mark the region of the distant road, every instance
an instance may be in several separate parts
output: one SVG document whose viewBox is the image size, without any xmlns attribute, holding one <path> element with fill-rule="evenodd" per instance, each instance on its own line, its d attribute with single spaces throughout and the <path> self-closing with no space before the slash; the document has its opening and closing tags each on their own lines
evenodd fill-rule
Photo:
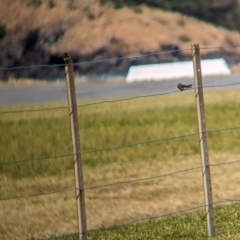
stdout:
<svg viewBox="0 0 240 240">
<path fill-rule="evenodd" d="M 174 80 L 145 82 L 141 82 L 128 84 L 124 82 L 112 83 L 98 83 L 96 80 L 96 83 L 84 83 L 76 85 L 76 94 L 78 100 L 103 99 L 117 98 L 132 97 L 142 95 L 159 94 L 173 91 L 177 90 L 177 83 L 179 82 L 187 84 L 189 83 L 193 83 L 193 79 L 182 79 L 180 80 Z M 24 86 L 16 88 L 10 87 L 0 88 L 0 106 L 15 105 L 38 103 L 56 102 L 63 101 L 67 101 L 65 86 L 65 82 L 61 82 L 58 84 L 50 84 L 38 86 Z M 210 77 L 204 78 L 203 83 L 204 87 L 212 85 L 220 87 L 211 88 L 207 87 L 206 90 L 214 89 L 214 90 L 226 88 L 240 88 L 240 75 L 233 75 L 229 76 Z M 225 85 L 228 84 L 233 84 L 229 86 L 222 87 L 219 85 Z"/>
</svg>

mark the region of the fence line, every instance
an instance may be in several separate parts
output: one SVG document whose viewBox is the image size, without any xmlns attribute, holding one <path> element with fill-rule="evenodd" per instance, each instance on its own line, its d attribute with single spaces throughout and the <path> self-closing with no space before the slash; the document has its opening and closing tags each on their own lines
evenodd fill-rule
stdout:
<svg viewBox="0 0 240 240">
<path fill-rule="evenodd" d="M 37 161 L 41 160 L 54 159 L 64 157 L 72 156 L 78 154 L 78 153 L 75 154 L 71 153 L 70 154 L 58 155 L 54 156 L 42 157 L 29 159 L 25 159 L 13 161 L 7 162 L 0 162 L 0 165 L 7 165 L 14 164 L 18 164 L 30 161 Z"/>
<path fill-rule="evenodd" d="M 168 173 L 144 178 L 132 179 L 109 183 L 93 186 L 81 188 L 81 190 L 90 190 L 102 188 L 106 187 L 110 187 L 118 185 L 151 180 L 175 175 L 181 173 L 203 168 L 207 166 L 199 166 L 190 168 L 178 170 L 178 171 Z M 190 133 L 185 135 L 183 135 L 157 139 L 146 141 L 111 147 L 86 151 L 81 154 L 89 154 L 99 152 L 115 150 L 129 147 L 133 147 L 138 145 L 149 144 L 159 142 L 184 138 L 195 136 L 203 132 Z M 103 230 L 109 230 L 126 226 L 140 222 L 148 220 L 171 216 L 182 213 L 202 208 L 210 205 L 201 205 L 187 209 L 182 210 L 172 213 L 156 216 L 148 217 L 123 224 L 118 226 L 113 226 Z M 80 187 L 73 188 L 67 188 L 54 191 L 50 192 L 36 193 L 27 195 L 18 196 L 14 196 L 6 198 L 0 198 L 0 201 L 4 201 L 16 199 L 20 199 L 40 196 L 72 191 L 80 190 Z M 182 50 L 165 51 L 146 54 L 135 56 L 105 59 L 93 61 L 76 63 L 72 65 L 78 65 L 94 63 L 99 63 L 112 60 L 121 59 L 128 59 L 144 57 L 149 56 L 156 54 L 162 54 L 166 53 L 186 51 L 192 49 L 180 49 Z M 109 101 L 104 101 L 92 103 L 85 104 L 77 106 L 79 108 L 106 103 L 113 103 L 142 98 L 158 96 L 170 94 L 175 93 L 180 91 L 176 90 L 170 92 L 140 96 Z M 55 159 L 63 157 L 71 156 L 79 154 L 79 153 L 72 154 L 67 154 L 55 156 L 19 160 L 8 162 L 0 162 L 0 165 L 16 164 L 30 161 L 34 161 L 48 159 Z M 0 112 L 0 114 L 15 113 L 33 112 L 40 111 L 45 111 L 68 108 L 68 106 L 64 107 L 59 107 L 48 108 L 10 111 Z M 0 68 L 0 70 L 6 70 L 23 69 L 35 67 L 48 67 L 65 66 L 65 64 L 57 64 L 53 65 L 41 65 L 23 66 L 7 68 Z M 214 133 L 223 131 L 240 129 L 240 125 L 236 127 L 232 127 L 210 130 L 204 132 L 206 133 Z M 213 166 L 213 167 L 223 165 L 238 163 L 240 162 L 240 160 L 235 160 L 233 161 L 225 162 L 213 164 L 208 164 L 207 168 L 208 167 Z M 214 85 L 209 85 L 203 88 L 210 88 L 230 86 L 240 85 L 240 83 L 230 83 L 232 84 Z M 240 46 L 240 44 L 232 44 L 234 45 L 229 45 L 217 47 L 204 47 L 200 49 L 213 49 L 229 47 L 235 47 Z M 228 202 L 235 201 L 239 202 L 239 199 L 229 199 L 221 201 L 211 203 L 214 204 L 220 204 Z M 90 229 L 89 232 L 100 231 L 103 229 Z M 68 234 L 68 236 L 74 235 L 76 234 Z M 196 89 L 195 87 L 190 90 Z"/>
<path fill-rule="evenodd" d="M 106 187 L 110 187 L 116 185 L 128 183 L 138 182 L 143 181 L 151 180 L 153 179 L 165 177 L 175 175 L 180 173 L 194 170 L 199 169 L 200 169 L 205 166 L 196 166 L 198 167 L 187 168 L 189 169 L 184 169 L 169 173 L 158 175 L 150 177 L 135 179 L 130 180 L 126 181 L 123 181 L 112 183 L 101 185 L 94 186 L 90 187 L 87 187 L 84 189 L 88 190 L 100 188 Z M 240 160 L 235 160 L 233 161 L 219 163 L 213 164 L 208 165 L 211 167 L 223 165 L 238 163 L 240 162 Z"/>
<path fill-rule="evenodd" d="M 165 218 L 180 214 L 190 212 L 194 210 L 200 209 L 206 207 L 206 205 L 201 205 L 194 207 L 190 208 L 167 214 L 156 216 L 145 218 L 134 221 L 119 225 L 105 228 L 91 229 L 88 230 L 88 232 L 106 231 L 119 229 L 120 228 L 128 227 L 129 225 L 133 225 L 142 222 L 152 220 L 160 218 Z M 240 199 L 229 199 L 225 200 L 216 202 L 213 202 L 214 205 L 217 205 L 229 202 L 240 202 Z M 74 236 L 78 235 L 79 233 L 75 232 L 77 233 L 65 234 L 59 236 L 62 237 L 62 238 Z M 50 240 L 49 238 L 45 239 L 36 239 L 39 240 Z"/>
<path fill-rule="evenodd" d="M 169 91 L 169 92 L 153 94 L 145 95 L 141 95 L 133 97 L 119 99 L 113 100 L 106 100 L 98 102 L 82 104 L 77 106 L 79 108 L 90 106 L 103 104 L 107 103 L 108 104 L 125 101 L 138 99 L 141 98 L 154 97 L 158 96 L 162 96 L 171 94 L 176 93 L 180 93 L 179 90 L 175 90 L 173 91 Z M 35 109 L 19 110 L 5 111 L 1 111 L 0 114 L 10 114 L 30 112 L 46 111 L 62 109 L 66 109 L 69 107 L 67 106 L 58 106 L 60 107 L 45 108 Z M 240 85 L 240 81 L 239 83 L 222 84 L 218 85 L 211 85 L 203 86 L 203 90 L 205 88 L 215 88 L 231 86 L 235 86 Z M 194 86 L 193 88 L 185 90 L 186 91 L 190 91 L 195 89 Z"/>
<path fill-rule="evenodd" d="M 88 232 L 106 231 L 119 229 L 120 228 L 128 227 L 128 226 L 143 222 L 157 219 L 170 217 L 176 215 L 182 214 L 184 213 L 191 212 L 194 210 L 200 209 L 206 207 L 205 203 L 204 205 L 201 205 L 194 207 L 181 210 L 167 214 L 149 217 L 144 218 L 133 221 L 118 225 L 108 227 L 104 228 L 89 229 Z M 220 201 L 214 202 L 213 201 L 213 205 L 217 205 L 222 206 L 220 205 L 226 203 L 231 202 L 240 202 L 240 199 L 228 199 Z M 64 238 L 66 237 L 75 236 L 79 234 L 77 231 L 76 233 L 66 234 L 60 235 L 60 237 Z M 36 239 L 39 240 L 50 240 L 49 238 L 45 239 Z"/>
<path fill-rule="evenodd" d="M 44 111 L 55 110 L 62 109 L 66 109 L 69 107 L 67 106 L 60 106 L 58 107 L 46 108 L 34 109 L 20 110 L 4 111 L 0 112 L 0 116 L 2 114 L 10 114 L 14 113 L 12 114 L 18 113 L 33 112 Z"/>
<path fill-rule="evenodd" d="M 190 168 L 184 169 L 182 169 L 177 171 L 164 174 L 157 175 L 155 176 L 142 178 L 126 180 L 127 181 L 122 181 L 111 183 L 99 185 L 87 187 L 84 187 L 84 190 L 90 190 L 102 188 L 107 187 L 111 187 L 117 185 L 131 183 L 156 179 L 170 176 L 185 172 L 191 171 L 193 170 L 200 169 L 205 166 L 199 166 Z M 47 193 L 40 193 L 32 194 L 28 195 L 16 196 L 5 198 L 0 198 L 0 201 L 12 200 L 17 199 L 34 197 L 44 195 L 50 195 L 52 194 L 64 192 L 76 190 L 76 188 L 67 188 Z M 233 161 L 223 162 L 219 163 L 211 164 L 208 166 L 212 167 L 231 164 L 238 163 L 240 163 L 240 160 L 235 160 Z"/>
<path fill-rule="evenodd" d="M 187 49 L 172 50 L 166 51 L 160 51 L 147 54 L 142 54 L 134 56 L 130 56 L 120 57 L 110 58 L 98 60 L 88 61 L 83 62 L 73 63 L 74 66 L 79 65 L 89 64 L 94 63 L 100 63 L 114 60 L 131 59 L 139 58 L 144 57 L 160 54 L 173 53 L 185 51 L 191 51 L 191 48 Z M 58 67 L 65 66 L 65 64 L 41 64 L 39 65 L 32 65 L 24 66 L 6 67 L 0 67 L 0 70 L 11 70 L 20 69 L 39 68 L 45 68 Z"/>
<path fill-rule="evenodd" d="M 88 151 L 81 153 L 84 154 L 88 154 L 97 152 L 106 151 L 114 150 L 123 148 L 135 146 L 139 145 L 152 143 L 164 141 L 173 140 L 181 138 L 183 138 L 195 136 L 199 134 L 199 132 L 194 132 L 196 133 L 191 133 L 186 135 L 174 136 L 175 137 L 164 138 L 152 140 L 147 141 L 143 142 L 139 142 L 126 145 L 122 145 L 109 148 L 105 148 L 93 150 Z M 224 131 L 231 130 L 239 129 L 240 127 L 240 126 L 236 127 L 232 127 L 219 129 L 213 130 L 208 130 L 205 132 L 209 133 L 212 133 Z"/>
<path fill-rule="evenodd" d="M 114 60 L 133 59 L 150 56 L 155 55 L 171 53 L 182 52 L 187 51 L 191 51 L 191 48 L 185 48 L 187 49 L 183 49 L 164 51 L 159 51 L 146 54 L 142 54 L 134 56 L 130 56 L 116 57 L 98 60 L 89 61 L 79 62 L 73 64 L 74 66 L 81 65 L 97 63 L 100 63 Z M 65 66 L 64 62 L 63 64 L 49 64 L 29 65 L 24 66 L 4 67 L 0 67 L 0 70 L 6 70 L 8 71 L 20 69 L 39 68 L 46 68 L 61 67 Z M 238 45 L 238 42 L 237 44 L 218 46 L 211 46 L 201 47 L 201 49 L 210 50 L 208 49 L 213 49 L 232 48 L 238 47 L 240 46 L 240 42 Z"/>
<path fill-rule="evenodd" d="M 123 224 L 117 226 L 113 226 L 108 228 L 100 229 L 102 228 L 96 229 L 92 229 L 88 230 L 88 232 L 99 231 L 112 230 L 134 224 L 141 222 L 142 222 L 159 218 L 164 218 L 168 217 L 182 213 L 189 212 L 198 209 L 206 207 L 207 205 L 203 204 L 205 205 L 201 205 L 194 207 L 190 208 L 181 210 L 176 212 L 171 213 L 157 216 L 149 217 L 133 221 Z M 219 201 L 217 202 L 213 202 L 214 205 L 221 204 L 229 202 L 240 202 L 240 199 L 228 199 L 226 200 Z"/>
<path fill-rule="evenodd" d="M 82 152 L 82 155 L 94 153 L 99 152 L 115 150 L 123 148 L 132 147 L 139 145 L 149 144 L 154 143 L 165 141 L 173 140 L 177 139 L 190 137 L 195 136 L 196 136 L 200 133 L 198 132 L 194 132 L 196 133 L 191 133 L 184 135 L 176 136 L 165 138 L 156 139 L 152 140 L 134 143 L 106 148 L 97 149 L 93 150 L 85 151 Z M 0 162 L 0 166 L 1 165 L 18 164 L 30 161 L 36 161 L 41 160 L 54 159 L 64 157 L 72 156 L 77 154 L 79 153 L 74 154 L 72 153 L 70 154 L 59 155 L 53 156 L 43 157 L 28 159 L 19 160 L 7 162 Z M 231 127 L 218 129 L 210 130 L 205 131 L 208 133 L 213 133 L 225 131 L 232 130 L 240 129 L 240 126 L 236 126 L 238 127 Z"/>
</svg>

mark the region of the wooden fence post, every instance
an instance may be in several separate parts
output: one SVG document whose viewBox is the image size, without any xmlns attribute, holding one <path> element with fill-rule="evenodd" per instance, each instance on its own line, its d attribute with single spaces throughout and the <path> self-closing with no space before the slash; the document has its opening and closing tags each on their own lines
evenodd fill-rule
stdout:
<svg viewBox="0 0 240 240">
<path fill-rule="evenodd" d="M 78 121 L 77 105 L 75 87 L 74 76 L 73 63 L 71 58 L 68 53 L 64 53 L 63 60 L 64 58 L 65 64 L 66 86 L 68 99 L 68 103 L 70 122 L 72 141 L 73 155 L 74 159 L 74 163 L 76 194 L 76 198 L 78 217 L 78 224 L 79 240 L 87 240 L 87 235 L 86 212 L 85 208 L 84 187 L 83 180 L 82 163 L 80 143 L 80 137 Z"/>
<path fill-rule="evenodd" d="M 197 108 L 198 120 L 199 134 L 199 138 L 201 153 L 202 165 L 202 169 L 204 188 L 206 210 L 207 222 L 208 236 L 212 238 L 215 234 L 214 211 L 212 197 L 211 177 L 210 172 L 209 159 L 208 152 L 207 137 L 206 124 L 204 104 L 204 98 L 203 93 L 201 65 L 200 48 L 198 44 L 194 44 L 194 46 L 192 46 L 193 62 L 194 75 L 195 93 L 196 102 Z"/>
</svg>

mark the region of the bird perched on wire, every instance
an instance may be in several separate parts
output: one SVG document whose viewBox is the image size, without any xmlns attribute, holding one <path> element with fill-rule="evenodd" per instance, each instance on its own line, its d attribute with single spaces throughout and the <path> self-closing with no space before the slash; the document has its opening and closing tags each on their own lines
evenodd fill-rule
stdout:
<svg viewBox="0 0 240 240">
<path fill-rule="evenodd" d="M 177 86 L 180 91 L 182 91 L 188 89 L 192 87 L 192 84 L 186 85 L 179 83 Z"/>
<path fill-rule="evenodd" d="M 63 55 L 63 59 L 67 64 L 71 59 L 71 55 L 70 57 L 69 53 L 65 52 Z"/>
</svg>

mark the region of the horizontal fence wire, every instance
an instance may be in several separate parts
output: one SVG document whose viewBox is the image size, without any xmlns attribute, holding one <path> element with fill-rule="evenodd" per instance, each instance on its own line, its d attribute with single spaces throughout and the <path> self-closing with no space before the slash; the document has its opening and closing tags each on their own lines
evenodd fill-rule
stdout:
<svg viewBox="0 0 240 240">
<path fill-rule="evenodd" d="M 34 112 L 45 111 L 49 111 L 53 110 L 64 109 L 68 108 L 68 106 L 57 106 L 59 107 L 44 108 L 34 109 L 18 110 L 4 111 L 0 112 L 0 116 L 2 114 L 9 114 L 24 113 Z"/>
<path fill-rule="evenodd" d="M 208 205 L 200 205 L 193 207 L 166 214 L 148 217 L 125 223 L 108 227 L 91 229 L 88 230 L 88 233 L 96 232 L 101 231 L 107 231 L 116 230 L 121 228 L 125 228 L 136 224 L 146 222 L 152 220 L 156 220 L 158 219 L 171 217 L 176 215 L 180 215 L 184 213 L 189 213 L 199 209 L 204 208 Z M 240 202 L 240 199 L 225 199 L 227 200 L 216 201 L 218 202 L 213 202 L 213 205 L 223 206 L 221 205 L 224 204 L 231 202 Z M 60 238 L 65 238 L 79 235 L 79 231 L 75 233 L 64 234 L 57 236 Z M 38 238 L 35 240 L 49 240 L 53 238 L 51 238 Z"/>
<path fill-rule="evenodd" d="M 42 196 L 46 195 L 50 195 L 60 193 L 72 191 L 74 191 L 77 189 L 75 188 L 66 188 L 64 189 L 58 190 L 50 192 L 38 193 L 26 195 L 16 196 L 4 198 L 0 198 L 0 201 L 12 200 L 17 199 L 27 198 L 34 197 Z"/>
<path fill-rule="evenodd" d="M 155 139 L 147 141 L 132 143 L 124 145 L 115 146 L 107 148 L 96 149 L 94 150 L 84 151 L 81 153 L 82 155 L 95 153 L 98 152 L 109 151 L 116 150 L 124 148 L 133 147 L 135 146 L 148 144 L 161 142 L 166 141 L 173 140 L 190 137 L 199 135 L 199 132 L 194 132 L 196 133 L 191 133 L 184 135 L 176 136 L 165 138 Z M 43 157 L 27 159 L 11 161 L 7 162 L 0 162 L 0 166 L 1 165 L 18 164 L 30 161 L 38 161 L 43 160 L 54 159 L 71 156 L 79 154 L 79 153 L 74 154 L 72 153 L 70 154 L 59 155 L 53 156 Z M 231 130 L 235 130 L 240 129 L 240 125 L 235 127 L 222 128 L 220 129 L 208 130 L 207 133 L 214 133 Z"/>
<path fill-rule="evenodd" d="M 50 237 L 44 238 L 34 238 L 34 240 L 56 240 L 60 238 L 62 240 L 66 238 L 74 237 L 75 236 L 79 235 L 79 233 L 77 232 L 75 233 L 64 234 L 57 236 L 52 237 L 48 238 Z M 72 238 L 71 240 L 73 240 Z"/>
<path fill-rule="evenodd" d="M 159 175 L 148 177 L 143 178 L 133 179 L 122 181 L 111 183 L 93 186 L 83 188 L 85 189 L 83 190 L 90 190 L 107 187 L 111 187 L 116 185 L 125 184 L 136 182 L 145 181 L 161 178 L 170 176 L 185 172 L 203 168 L 206 166 L 197 166 L 191 168 L 179 170 L 177 171 Z M 34 197 L 44 195 L 48 195 L 58 193 L 70 191 L 77 190 L 76 188 L 68 188 L 64 189 L 51 192 L 45 193 L 40 193 L 32 194 L 28 195 L 16 196 L 5 198 L 0 198 L 0 201 L 3 201 L 16 199 Z M 214 167 L 216 166 L 232 164 L 240 162 L 240 160 L 233 160 L 235 161 L 221 162 L 222 163 L 209 164 L 210 167 Z"/>
<path fill-rule="evenodd" d="M 177 136 L 165 138 L 151 140 L 147 141 L 139 142 L 123 145 L 117 146 L 106 148 L 99 149 L 87 151 L 86 151 L 81 154 L 89 154 L 99 152 L 115 150 L 124 148 L 133 147 L 138 145 L 142 145 L 154 143 L 165 141 L 173 140 L 177 139 L 190 137 L 195 136 L 199 134 L 197 131 L 196 133 L 192 133 L 184 135 Z"/>
<path fill-rule="evenodd" d="M 53 156 L 49 156 L 36 158 L 26 159 L 19 160 L 6 162 L 0 162 L 0 165 L 7 165 L 14 164 L 18 164 L 31 161 L 38 161 L 52 159 L 62 158 L 64 157 L 73 156 L 78 154 L 80 153 L 71 153 L 69 154 L 59 155 Z"/>
<path fill-rule="evenodd" d="M 190 51 L 192 49 L 188 48 L 190 49 L 183 49 L 164 51 L 152 52 L 152 53 L 136 55 L 130 56 L 116 57 L 98 60 L 88 61 L 73 63 L 74 66 L 81 65 L 89 64 L 106 62 L 115 60 L 132 59 L 140 58 L 150 56 L 162 54 L 173 53 L 186 51 Z M 0 70 L 14 70 L 20 69 L 39 68 L 46 68 L 61 67 L 67 65 L 65 64 L 41 64 L 39 65 L 33 65 L 23 66 L 5 67 L 0 67 Z"/>
<path fill-rule="evenodd" d="M 175 93 L 179 93 L 179 90 L 173 90 L 175 91 L 171 91 L 163 93 L 153 94 L 145 95 L 141 95 L 133 97 L 125 98 L 114 100 L 106 100 L 98 102 L 92 103 L 88 103 L 80 105 L 78 105 L 78 108 L 86 107 L 89 106 L 102 104 L 109 103 L 109 104 L 119 102 L 131 100 L 134 100 L 140 98 L 154 97 L 158 96 L 167 95 Z M 215 88 L 222 87 L 233 86 L 240 85 L 240 82 L 236 83 L 224 84 L 215 85 L 211 85 L 203 86 L 203 88 Z M 196 89 L 197 88 L 192 87 L 191 89 L 187 89 L 184 91 L 188 91 Z"/>
<path fill-rule="evenodd" d="M 173 140 L 177 139 L 190 137 L 198 135 L 203 132 L 194 132 L 196 133 L 192 133 L 184 135 L 176 136 L 165 138 L 158 139 L 141 142 L 133 143 L 125 145 L 116 146 L 108 148 L 105 148 L 93 150 L 83 152 L 82 154 L 88 154 L 98 152 L 106 151 L 115 150 L 123 148 L 131 147 L 139 145 L 154 143 L 165 141 Z M 232 127 L 219 129 L 213 130 L 208 130 L 207 133 L 214 133 L 223 131 L 232 130 L 240 129 L 240 126 L 236 127 Z"/>
<path fill-rule="evenodd" d="M 155 179 L 160 178 L 166 177 L 174 175 L 181 173 L 190 171 L 203 168 L 207 166 L 196 166 L 198 167 L 187 168 L 189 169 L 184 169 L 173 172 L 168 173 L 154 176 L 143 178 L 133 179 L 131 180 L 121 181 L 113 183 L 105 184 L 89 187 L 83 188 L 86 190 L 88 190 L 100 188 L 109 187 L 122 184 L 137 182 L 151 180 Z M 210 167 L 213 167 L 222 165 L 226 165 L 230 164 L 239 163 L 240 161 L 240 160 L 233 160 L 235 161 L 224 162 L 212 164 L 209 164 Z"/>
<path fill-rule="evenodd" d="M 155 216 L 149 217 L 144 218 L 129 222 L 120 225 L 108 227 L 103 229 L 104 228 L 92 229 L 88 230 L 88 232 L 103 231 L 112 230 L 125 227 L 138 223 L 143 222 L 160 218 L 165 218 L 180 214 L 190 212 L 194 210 L 200 209 L 206 207 L 207 205 L 203 204 L 205 205 L 201 205 L 194 207 L 190 208 L 181 210 L 174 212 L 162 215 Z M 214 202 L 213 201 L 213 205 L 217 205 L 226 203 L 231 202 L 240 202 L 240 199 L 228 199 L 220 201 Z"/>
<path fill-rule="evenodd" d="M 232 48 L 237 47 L 239 47 L 240 45 L 240 43 L 236 43 L 236 44 L 225 45 L 219 46 L 210 46 L 200 47 L 200 49 L 206 49 L 204 50 L 209 49 L 218 49 L 225 48 L 229 48 L 234 47 Z"/>
<path fill-rule="evenodd" d="M 125 101 L 132 100 L 140 98 L 154 97 L 157 96 L 166 95 L 179 92 L 179 90 L 173 90 L 175 91 L 171 91 L 163 93 L 155 94 L 143 95 L 127 98 L 112 100 L 108 100 L 99 102 L 89 103 L 81 105 L 76 106 L 79 108 L 80 108 L 88 106 L 97 105 L 107 103 L 113 103 Z M 0 116 L 2 114 L 9 114 L 14 113 L 12 114 L 19 113 L 30 112 L 45 111 L 61 109 L 68 108 L 68 106 L 62 106 L 64 107 L 59 106 L 61 107 L 46 108 L 34 109 L 21 110 L 3 111 L 0 112 Z M 71 105 L 70 107 L 72 107 Z"/>
<path fill-rule="evenodd" d="M 134 225 L 138 223 L 145 222 L 162 218 L 166 218 L 185 213 L 192 212 L 195 210 L 202 209 L 200 208 L 204 208 L 208 205 L 198 205 L 198 206 L 190 208 L 184 209 L 174 212 L 161 215 L 143 218 L 133 221 L 121 224 L 108 227 L 100 228 L 89 229 L 88 232 L 89 233 L 101 231 L 106 231 L 115 230 L 120 228 L 124 228 L 129 226 Z M 240 199 L 225 199 L 225 200 L 214 202 L 213 201 L 213 205 L 218 205 L 231 202 L 240 202 Z M 63 234 L 58 237 L 64 238 L 74 236 L 76 236 L 80 234 L 77 232 L 75 233 Z M 53 238 L 51 238 L 37 238 L 37 240 L 49 240 Z"/>
<path fill-rule="evenodd" d="M 175 90 L 173 91 L 169 91 L 169 92 L 153 94 L 145 95 L 141 95 L 133 97 L 119 99 L 113 100 L 106 100 L 98 102 L 82 104 L 77 106 L 79 108 L 81 108 L 95 105 L 108 104 L 126 101 L 133 100 L 141 98 L 155 97 L 160 96 L 169 95 L 175 93 L 180 93 L 179 90 Z M 25 113 L 43 111 L 49 111 L 53 110 L 64 109 L 68 108 L 68 106 L 61 106 L 57 107 L 47 108 L 31 109 L 21 110 L 1 111 L 0 114 L 6 114 Z M 240 85 L 240 82 L 236 83 L 232 83 L 215 85 L 211 85 L 203 86 L 203 88 L 218 88 L 231 86 L 235 86 Z M 194 87 L 190 89 L 186 89 L 185 91 L 190 91 L 195 89 Z"/>
<path fill-rule="evenodd" d="M 73 63 L 74 66 L 80 65 L 91 64 L 106 62 L 116 60 L 131 59 L 135 59 L 149 56 L 165 54 L 172 53 L 188 51 L 189 51 L 193 50 L 191 48 L 187 48 L 185 49 L 181 49 L 165 51 L 159 51 L 146 54 L 143 54 L 130 56 L 116 57 L 103 59 L 97 60 L 88 61 L 80 62 Z M 23 69 L 38 68 L 48 68 L 61 67 L 66 65 L 64 64 L 40 64 L 38 65 L 30 65 L 22 66 L 4 67 L 0 67 L 0 70 L 4 70 L 8 71 L 15 70 Z M 210 50 L 211 49 L 233 48 L 240 46 L 240 42 L 235 44 L 218 46 L 209 46 L 201 47 L 200 49 Z"/>
</svg>

